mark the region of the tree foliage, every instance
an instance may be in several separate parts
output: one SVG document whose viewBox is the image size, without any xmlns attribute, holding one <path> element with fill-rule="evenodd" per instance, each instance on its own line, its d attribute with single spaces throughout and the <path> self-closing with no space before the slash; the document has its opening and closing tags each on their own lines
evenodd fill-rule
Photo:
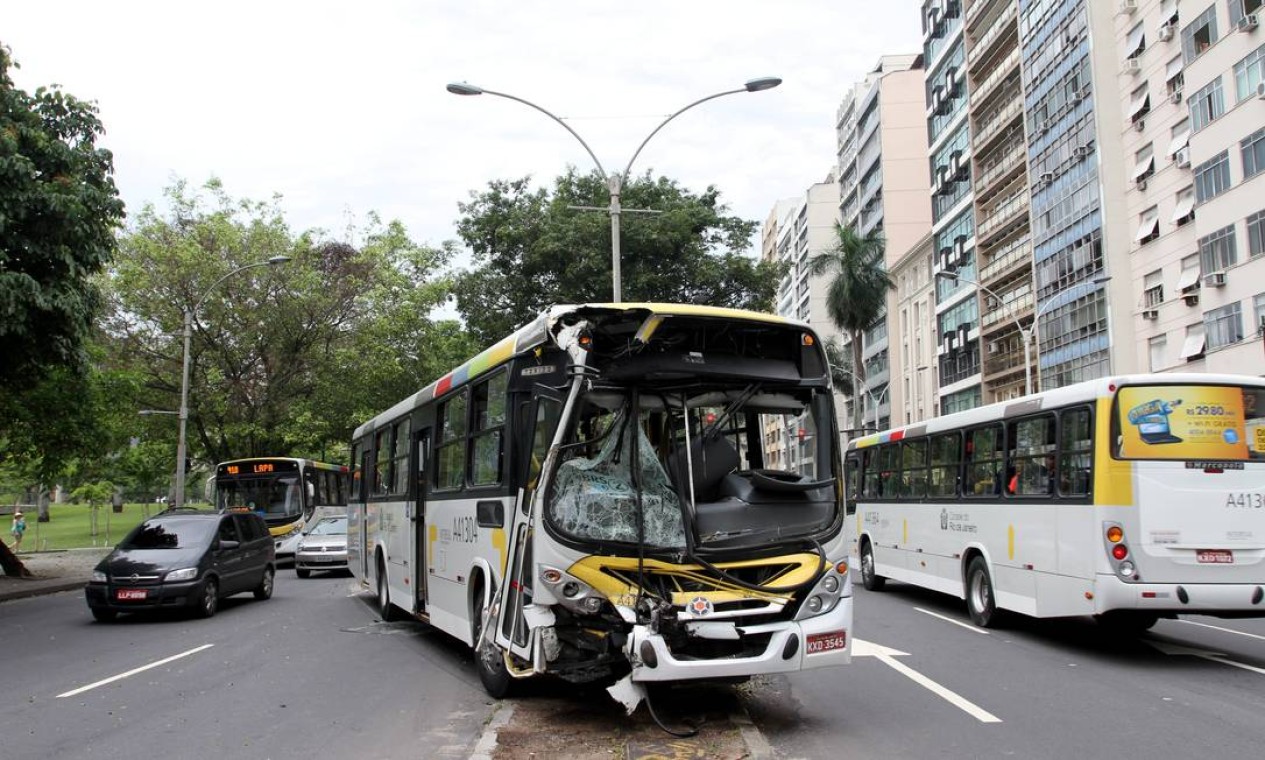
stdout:
<svg viewBox="0 0 1265 760">
<path fill-rule="evenodd" d="M 180 406 L 183 313 L 193 310 L 188 438 L 191 457 L 207 464 L 243 456 L 286 455 L 340 458 L 355 425 L 411 392 L 469 353 L 459 328 L 432 321 L 429 313 L 447 297 L 449 285 L 442 273 L 452 251 L 413 244 L 399 222 L 385 224 L 371 216 L 358 245 L 324 240 L 319 232 L 292 234 L 276 203 L 232 199 L 214 179 L 198 192 L 179 182 L 168 190 L 165 214 L 147 205 L 123 237 L 117 262 L 108 279 L 112 310 L 107 326 L 115 361 L 142 375 L 143 397 L 150 407 L 175 411 Z M 278 255 L 290 256 L 289 263 L 233 271 Z M 169 440 L 174 441 L 175 420 L 168 418 Z"/>
<path fill-rule="evenodd" d="M 530 178 L 490 182 L 488 188 L 461 205 L 457 232 L 472 252 L 475 268 L 459 277 L 455 290 L 459 310 L 480 345 L 487 345 L 556 303 L 610 302 L 612 291 L 610 220 L 608 214 L 577 210 L 571 206 L 606 207 L 610 201 L 606 184 L 597 173 L 581 174 L 572 169 L 555 180 L 552 190 L 530 188 Z M 622 214 L 621 272 L 623 300 L 689 303 L 764 310 L 771 309 L 782 267 L 776 263 L 758 263 L 745 254 L 757 225 L 730 215 L 714 186 L 696 195 L 666 177 L 655 180 L 647 174 L 626 182 L 620 203 L 627 209 L 653 209 L 661 214 Z"/>
<path fill-rule="evenodd" d="M 101 300 L 91 278 L 107 264 L 115 249 L 115 233 L 124 213 L 114 184 L 111 153 L 95 145 L 103 129 L 95 107 L 55 88 L 38 88 L 33 95 L 15 87 L 8 69 L 15 68 L 7 48 L 0 44 L 0 358 L 0 459 L 33 478 L 56 468 L 94 441 L 95 411 L 82 402 L 90 385 L 86 348 Z"/>
</svg>

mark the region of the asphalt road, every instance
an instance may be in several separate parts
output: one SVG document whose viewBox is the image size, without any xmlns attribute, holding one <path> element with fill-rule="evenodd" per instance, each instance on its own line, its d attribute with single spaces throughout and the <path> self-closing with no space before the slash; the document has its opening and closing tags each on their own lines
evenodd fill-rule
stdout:
<svg viewBox="0 0 1265 760">
<path fill-rule="evenodd" d="M 0 694 L 0 758 L 295 757 L 465 758 L 471 754 L 493 709 L 462 646 L 419 623 L 379 623 L 368 596 L 358 593 L 346 575 L 300 581 L 283 569 L 274 599 L 260 603 L 247 596 L 226 600 L 219 615 L 209 621 L 162 617 L 94 624 L 79 593 L 67 593 L 0 604 L 0 641 L 5 646 Z M 1259 757 L 1265 742 L 1265 620 L 1227 621 L 1205 617 L 1161 622 L 1143 637 L 1113 638 L 1089 619 L 1046 621 L 1013 618 L 1005 628 L 984 632 L 969 625 L 962 602 L 892 582 L 884 593 L 858 591 L 853 666 L 761 680 L 714 695 L 716 699 L 738 697 L 779 758 L 1122 758 Z M 555 687 L 535 690 L 535 696 L 592 701 L 596 694 Z M 93 684 L 178 655 L 177 659 L 102 685 Z M 612 738 L 624 729 L 618 711 L 608 713 Z M 562 731 L 547 718 L 537 727 L 545 734 Z"/>
<path fill-rule="evenodd" d="M 216 758 L 467 758 L 493 708 L 482 689 L 468 654 L 441 634 L 418 624 L 382 624 L 364 597 L 355 596 L 350 576 L 317 574 L 307 580 L 296 580 L 292 570 L 280 571 L 273 599 L 258 603 L 248 594 L 224 600 L 218 616 L 206 621 L 175 617 L 122 616 L 112 624 L 94 623 L 79 591 L 0 604 L 0 641 L 4 646 L 0 695 L 0 758 Z M 167 663 L 73 695 L 59 696 L 183 653 Z"/>
</svg>

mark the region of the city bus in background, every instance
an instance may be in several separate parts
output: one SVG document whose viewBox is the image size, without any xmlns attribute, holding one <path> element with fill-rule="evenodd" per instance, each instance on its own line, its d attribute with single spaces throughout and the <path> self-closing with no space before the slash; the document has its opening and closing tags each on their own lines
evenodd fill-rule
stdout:
<svg viewBox="0 0 1265 760">
<path fill-rule="evenodd" d="M 1037 617 L 1089 616 L 1124 632 L 1146 630 L 1160 618 L 1186 614 L 1238 617 L 1265 617 L 1265 378 L 1216 374 L 1150 374 L 1093 380 L 860 438 L 847 444 L 847 496 L 856 506 L 857 549 L 864 587 L 878 591 L 887 577 L 964 598 L 972 621 L 985 628 L 993 624 L 1000 609 Z"/>
<path fill-rule="evenodd" d="M 514 680 L 548 673 L 575 683 L 603 682 L 631 712 L 645 695 L 646 683 L 732 678 L 845 664 L 851 660 L 852 615 L 838 430 L 825 355 L 809 326 L 766 314 L 688 305 L 616 304 L 555 307 L 453 371 L 356 429 L 352 446 L 358 473 L 349 508 L 349 566 L 366 587 L 374 590 L 384 619 L 403 611 L 473 646 L 479 676 L 490 695 L 505 696 Z"/>
<path fill-rule="evenodd" d="M 276 543 L 277 561 L 293 560 L 296 548 L 306 528 L 322 517 L 346 513 L 350 474 L 350 467 L 301 458 L 281 457 L 234 459 L 218 464 L 215 472 L 213 502 L 219 510 L 245 509 L 263 517 Z"/>
</svg>

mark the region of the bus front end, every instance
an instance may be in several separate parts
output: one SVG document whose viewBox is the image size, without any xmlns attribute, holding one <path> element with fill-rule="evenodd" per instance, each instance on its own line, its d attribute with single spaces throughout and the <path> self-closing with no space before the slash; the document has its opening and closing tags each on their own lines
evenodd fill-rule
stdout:
<svg viewBox="0 0 1265 760">
<path fill-rule="evenodd" d="M 530 661 L 534 672 L 548 672 L 573 681 L 617 680 L 610 692 L 632 711 L 649 682 L 725 680 L 846 664 L 851 659 L 853 600 L 847 562 L 837 423 L 824 355 L 809 327 L 740 312 L 681 307 L 666 316 L 650 307 L 596 307 L 560 328 L 557 344 L 571 355 L 572 380 L 558 389 L 558 421 L 531 505 L 533 534 L 522 578 L 523 597 L 502 616 L 504 640 Z"/>
</svg>

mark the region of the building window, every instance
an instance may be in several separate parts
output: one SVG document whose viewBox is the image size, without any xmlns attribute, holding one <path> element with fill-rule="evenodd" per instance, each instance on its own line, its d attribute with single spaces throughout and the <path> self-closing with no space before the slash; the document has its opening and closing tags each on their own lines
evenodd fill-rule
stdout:
<svg viewBox="0 0 1265 760">
<path fill-rule="evenodd" d="M 1183 54 L 1187 63 L 1191 62 L 1214 44 L 1218 38 L 1215 2 L 1201 13 L 1189 24 L 1182 30 L 1182 42 Z"/>
<path fill-rule="evenodd" d="M 1172 222 L 1177 226 L 1180 227 L 1192 221 L 1194 217 L 1194 213 L 1195 195 L 1193 186 L 1189 186 L 1177 192 Z"/>
<path fill-rule="evenodd" d="M 1144 282 L 1144 306 L 1148 308 L 1155 307 L 1163 303 L 1163 296 L 1162 270 L 1157 269 L 1145 275 Z"/>
<path fill-rule="evenodd" d="M 1165 365 L 1166 335 L 1159 335 L 1149 339 L 1148 343 L 1149 355 L 1149 371 L 1154 372 L 1161 371 Z"/>
<path fill-rule="evenodd" d="M 1254 257 L 1265 253 L 1265 210 L 1254 213 L 1247 218 L 1247 231 L 1249 256 Z"/>
<path fill-rule="evenodd" d="M 1261 128 L 1240 142 L 1245 180 L 1265 170 L 1265 128 Z"/>
<path fill-rule="evenodd" d="M 1254 301 L 1254 328 L 1258 337 L 1265 334 L 1265 292 L 1255 296 Z"/>
<path fill-rule="evenodd" d="M 1140 216 L 1140 222 L 1135 239 L 1139 245 L 1144 245 L 1154 240 L 1159 237 L 1158 226 L 1158 207 L 1152 206 L 1144 211 Z"/>
<path fill-rule="evenodd" d="M 1243 339 L 1244 335 L 1240 301 L 1208 312 L 1204 316 L 1204 333 L 1206 337 L 1206 349 L 1214 349 L 1235 344 Z"/>
<path fill-rule="evenodd" d="M 1129 114 L 1132 124 L 1136 124 L 1141 120 L 1149 113 L 1151 106 L 1149 96 L 1149 90 L 1148 85 L 1144 84 L 1132 92 L 1130 109 Z"/>
<path fill-rule="evenodd" d="M 1228 0 L 1228 7 L 1230 15 L 1230 29 L 1238 28 L 1245 16 L 1258 12 L 1262 4 L 1262 0 Z"/>
<path fill-rule="evenodd" d="M 1204 273 L 1210 273 L 1224 270 L 1237 262 L 1237 249 L 1234 225 L 1230 225 L 1198 239 L 1201 266 Z"/>
<path fill-rule="evenodd" d="M 1200 287 L 1200 255 L 1196 253 L 1185 257 L 1181 260 L 1181 271 L 1177 285 L 1178 292 L 1184 296 L 1197 295 L 1197 291 Z"/>
<path fill-rule="evenodd" d="M 1196 361 L 1203 358 L 1205 347 L 1205 325 L 1201 322 L 1187 327 L 1180 358 L 1186 361 Z"/>
<path fill-rule="evenodd" d="M 1176 156 L 1178 152 L 1186 148 L 1189 142 L 1190 132 L 1189 118 L 1184 118 L 1172 126 L 1171 133 L 1171 140 L 1166 154 L 1171 157 Z"/>
<path fill-rule="evenodd" d="M 1235 65 L 1234 72 L 1237 102 L 1241 102 L 1256 95 L 1258 86 L 1265 80 L 1265 45 L 1262 45 Z"/>
<path fill-rule="evenodd" d="M 1165 80 L 1166 86 L 1166 91 L 1171 97 L 1174 93 L 1178 93 L 1178 100 L 1180 100 L 1180 94 L 1184 86 L 1184 77 L 1182 56 L 1178 55 L 1170 60 L 1166 66 Z"/>
<path fill-rule="evenodd" d="M 1135 153 L 1135 165 L 1133 175 L 1133 181 L 1136 183 L 1143 182 L 1154 175 L 1154 156 L 1152 144 L 1148 144 Z"/>
<path fill-rule="evenodd" d="M 1221 79 L 1219 75 L 1210 82 L 1192 95 L 1188 100 L 1191 124 L 1194 132 L 1198 132 L 1211 122 L 1225 113 L 1224 95 L 1221 84 Z"/>
<path fill-rule="evenodd" d="M 1144 26 L 1143 22 L 1138 22 L 1128 33 L 1126 43 L 1127 59 L 1133 59 L 1138 57 L 1142 54 L 1146 47 Z"/>
<path fill-rule="evenodd" d="M 1223 151 L 1196 168 L 1195 175 L 1196 201 L 1202 203 L 1218 195 L 1230 187 L 1230 179 L 1228 151 Z"/>
</svg>

